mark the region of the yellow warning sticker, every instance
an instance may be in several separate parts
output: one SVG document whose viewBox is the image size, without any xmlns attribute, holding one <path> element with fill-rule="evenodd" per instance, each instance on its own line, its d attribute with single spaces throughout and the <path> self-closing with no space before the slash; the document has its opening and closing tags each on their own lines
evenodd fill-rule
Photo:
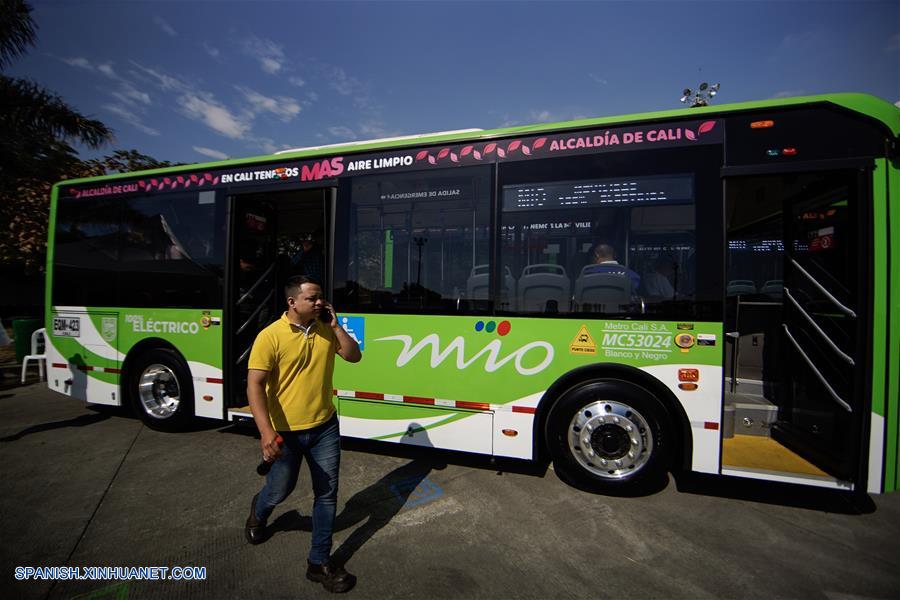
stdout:
<svg viewBox="0 0 900 600">
<path fill-rule="evenodd" d="M 586 325 L 582 325 L 579 331 L 573 340 L 570 346 L 570 353 L 575 354 L 596 354 L 596 345 L 587 328 Z"/>
</svg>

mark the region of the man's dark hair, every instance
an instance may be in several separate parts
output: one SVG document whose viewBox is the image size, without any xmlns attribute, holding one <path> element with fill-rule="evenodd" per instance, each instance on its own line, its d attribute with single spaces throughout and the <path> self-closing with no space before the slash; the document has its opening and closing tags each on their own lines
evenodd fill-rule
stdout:
<svg viewBox="0 0 900 600">
<path fill-rule="evenodd" d="M 616 260 L 616 254 L 615 250 L 611 245 L 604 243 L 598 243 L 593 250 L 594 259 L 598 261 L 604 260 L 602 261 Z"/>
<path fill-rule="evenodd" d="M 321 287 L 321 283 L 315 279 L 304 275 L 295 275 L 287 279 L 284 288 L 285 298 L 295 297 L 299 292 L 303 284 L 314 284 Z"/>
</svg>

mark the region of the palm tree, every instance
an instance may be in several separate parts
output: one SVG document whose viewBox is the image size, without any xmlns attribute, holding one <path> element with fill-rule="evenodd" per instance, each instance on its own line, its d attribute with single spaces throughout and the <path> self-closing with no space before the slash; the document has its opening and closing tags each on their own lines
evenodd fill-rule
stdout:
<svg viewBox="0 0 900 600">
<path fill-rule="evenodd" d="M 97 148 L 112 140 L 112 131 L 100 121 L 88 118 L 67 105 L 60 97 L 33 82 L 0 73 L 0 179 L 7 181 L 33 176 L 37 173 L 54 176 L 45 169 L 53 163 L 59 166 L 59 159 L 66 157 L 77 160 L 69 142 L 77 141 L 91 148 Z M 0 71 L 36 42 L 36 27 L 31 15 L 32 8 L 23 0 L 0 0 Z"/>
</svg>

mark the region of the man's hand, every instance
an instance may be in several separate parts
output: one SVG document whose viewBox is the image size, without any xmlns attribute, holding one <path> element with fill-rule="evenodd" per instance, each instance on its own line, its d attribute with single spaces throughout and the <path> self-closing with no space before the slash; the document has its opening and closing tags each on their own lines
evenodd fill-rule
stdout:
<svg viewBox="0 0 900 600">
<path fill-rule="evenodd" d="M 281 455 L 282 451 L 280 446 L 277 441 L 279 437 L 277 433 L 273 430 L 262 434 L 260 441 L 263 457 L 266 462 L 273 462 Z"/>
<path fill-rule="evenodd" d="M 338 340 L 339 346 L 337 353 L 342 358 L 347 361 L 353 363 L 359 362 L 362 357 L 357 342 L 344 330 L 339 321 L 339 317 L 331 304 L 322 299 L 323 310 L 329 311 L 333 318 L 329 324 Z"/>
</svg>

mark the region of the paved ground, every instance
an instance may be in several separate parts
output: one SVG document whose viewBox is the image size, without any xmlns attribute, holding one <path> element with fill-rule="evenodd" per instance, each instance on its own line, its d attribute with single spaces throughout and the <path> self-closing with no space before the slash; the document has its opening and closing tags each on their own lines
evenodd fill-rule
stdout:
<svg viewBox="0 0 900 600">
<path fill-rule="evenodd" d="M 482 460 L 445 459 L 440 453 L 367 453 L 348 443 L 344 455 L 335 548 L 360 580 L 351 598 L 820 598 L 900 598 L 900 493 L 860 500 L 834 493 L 729 480 L 682 478 L 647 496 L 626 498 L 591 495 L 564 485 L 550 469 L 523 469 Z M 3 421 L 0 425 L 0 573 L 0 598 L 318 598 L 329 594 L 304 579 L 311 501 L 308 477 L 303 476 L 294 495 L 273 514 L 272 538 L 260 546 L 250 546 L 243 540 L 243 523 L 260 479 L 254 472 L 259 446 L 247 430 L 213 424 L 179 435 L 156 433 L 121 411 L 93 411 L 35 384 L 0 391 Z M 16 581 L 15 566 L 199 566 L 207 568 L 204 581 Z"/>
</svg>

